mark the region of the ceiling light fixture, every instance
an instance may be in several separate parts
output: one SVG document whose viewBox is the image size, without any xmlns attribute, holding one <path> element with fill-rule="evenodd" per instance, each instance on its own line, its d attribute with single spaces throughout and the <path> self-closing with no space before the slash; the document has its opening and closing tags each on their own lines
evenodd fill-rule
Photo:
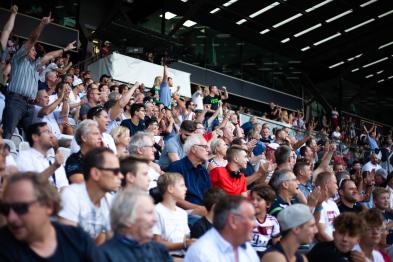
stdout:
<svg viewBox="0 0 393 262">
<path fill-rule="evenodd" d="M 385 81 L 385 79 L 382 79 L 376 82 L 381 83 Z"/>
<path fill-rule="evenodd" d="M 301 49 L 301 51 L 304 51 L 302 52 L 309 50 L 310 48 L 310 46 L 307 46 Z"/>
<path fill-rule="evenodd" d="M 379 63 L 388 59 L 388 57 L 384 57 L 384 58 L 377 60 L 368 64 L 361 66 L 364 68 L 366 68 L 375 64 Z"/>
<path fill-rule="evenodd" d="M 270 30 L 271 29 L 266 29 L 262 31 L 261 30 L 260 34 L 265 34 L 269 32 Z"/>
<path fill-rule="evenodd" d="M 195 25 L 197 23 L 195 22 L 190 20 L 186 20 L 183 24 L 183 26 L 187 27 L 191 27 Z"/>
<path fill-rule="evenodd" d="M 334 0 L 326 0 L 318 4 L 313 6 L 310 8 L 305 10 L 306 12 L 310 12 L 314 11 L 314 10 L 319 8 L 322 7 L 322 6 L 327 4 L 333 1 Z"/>
<path fill-rule="evenodd" d="M 348 28 L 343 31 L 348 32 L 349 32 L 353 30 L 363 26 L 372 22 L 376 20 L 373 18 L 370 19 L 354 26 L 350 28 Z"/>
<path fill-rule="evenodd" d="M 318 28 L 322 26 L 322 24 L 320 23 L 318 24 L 317 24 L 313 26 L 302 31 L 295 34 L 294 37 L 298 37 L 309 32 Z"/>
<path fill-rule="evenodd" d="M 326 38 L 314 43 L 314 44 L 312 45 L 317 46 L 328 41 L 337 37 L 341 35 L 341 33 L 337 33 L 335 34 L 330 36 Z"/>
<path fill-rule="evenodd" d="M 393 10 L 391 10 L 389 11 L 384 13 L 380 15 L 378 15 L 378 18 L 381 18 L 385 16 L 389 15 L 393 13 Z"/>
<path fill-rule="evenodd" d="M 261 9 L 256 12 L 255 12 L 248 16 L 251 18 L 254 18 L 259 15 L 271 9 L 280 4 L 279 2 L 275 2 Z"/>
<path fill-rule="evenodd" d="M 177 16 L 176 14 L 172 13 L 167 11 L 166 13 L 165 11 L 165 19 L 168 20 L 169 20 Z M 159 17 L 162 17 L 162 14 L 160 14 Z"/>
<path fill-rule="evenodd" d="M 214 14 L 219 11 L 220 11 L 220 8 L 216 8 L 212 10 L 211 9 L 210 14 Z"/>
<path fill-rule="evenodd" d="M 351 72 L 355 72 L 359 70 L 359 68 L 354 68 L 356 69 L 351 70 Z"/>
<path fill-rule="evenodd" d="M 231 0 L 223 4 L 223 6 L 227 7 L 238 1 L 239 0 Z"/>
<path fill-rule="evenodd" d="M 291 40 L 289 39 L 291 38 L 286 38 L 282 40 L 281 39 L 281 43 L 285 43 Z"/>
<path fill-rule="evenodd" d="M 328 23 L 338 19 L 344 16 L 353 12 L 353 10 L 351 9 L 349 10 L 348 10 L 335 16 L 328 19 L 325 21 Z"/>
<path fill-rule="evenodd" d="M 375 75 L 372 74 L 365 76 L 365 78 L 370 78 L 374 76 Z"/>
<path fill-rule="evenodd" d="M 377 2 L 379 0 L 372 0 L 368 1 L 360 5 L 360 7 L 364 7 L 373 3 Z"/>
<path fill-rule="evenodd" d="M 393 44 L 393 40 L 392 42 L 387 43 L 378 47 L 378 49 L 382 49 L 388 46 Z"/>
<path fill-rule="evenodd" d="M 329 65 L 329 69 L 331 69 L 341 65 L 344 64 L 344 61 L 341 61 L 337 63 L 330 66 Z"/>
<path fill-rule="evenodd" d="M 293 20 L 298 19 L 296 18 L 303 16 L 301 15 L 303 14 L 299 13 L 282 21 L 274 25 L 273 24 L 273 28 L 277 28 Z"/>
<path fill-rule="evenodd" d="M 242 19 L 238 21 L 237 20 L 236 24 L 240 25 L 247 21 L 246 19 Z"/>
</svg>

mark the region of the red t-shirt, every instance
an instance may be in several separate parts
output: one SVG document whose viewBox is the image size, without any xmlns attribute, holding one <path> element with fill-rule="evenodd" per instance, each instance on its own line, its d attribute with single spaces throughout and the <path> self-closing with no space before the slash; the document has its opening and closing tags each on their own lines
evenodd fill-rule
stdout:
<svg viewBox="0 0 393 262">
<path fill-rule="evenodd" d="M 224 190 L 227 194 L 232 195 L 239 195 L 242 193 L 247 191 L 246 182 L 246 180 L 244 175 L 242 172 L 239 178 L 235 178 L 231 177 L 226 167 L 217 167 L 212 170 L 211 170 L 209 174 L 211 182 L 213 187 L 218 187 Z"/>
</svg>

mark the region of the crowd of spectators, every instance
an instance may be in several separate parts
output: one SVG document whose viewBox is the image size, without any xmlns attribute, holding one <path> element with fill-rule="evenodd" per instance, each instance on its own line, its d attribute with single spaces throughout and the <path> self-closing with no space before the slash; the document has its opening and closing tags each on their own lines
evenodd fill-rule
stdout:
<svg viewBox="0 0 393 262">
<path fill-rule="evenodd" d="M 289 112 L 272 103 L 268 112 L 261 118 L 253 116 L 241 124 L 239 113 L 245 112 L 228 104 L 228 90 L 214 85 L 197 89 L 190 99 L 181 95 L 165 64 L 162 76 L 152 76 L 152 86 L 148 88 L 137 82 L 132 84 L 116 83 L 107 74 L 95 79 L 91 72 L 74 67 L 67 52 L 75 48 L 74 41 L 62 49 L 38 55 L 35 47 L 40 34 L 52 20 L 50 15 L 43 18 L 25 43 L 8 54 L 10 58 L 2 66 L 2 98 L 0 104 L 4 111 L 2 122 L 3 134 L 0 143 L 0 236 L 0 261 L 286 261 L 393 261 L 393 178 L 389 159 L 392 149 L 392 133 L 382 134 L 374 124 L 370 129 L 356 130 L 351 119 L 343 119 L 335 108 L 330 119 L 306 119 L 303 112 Z M 10 16 L 1 34 L 1 52 L 6 49 L 18 9 L 12 5 Z M 15 136 L 24 138 L 27 148 L 12 149 Z"/>
</svg>

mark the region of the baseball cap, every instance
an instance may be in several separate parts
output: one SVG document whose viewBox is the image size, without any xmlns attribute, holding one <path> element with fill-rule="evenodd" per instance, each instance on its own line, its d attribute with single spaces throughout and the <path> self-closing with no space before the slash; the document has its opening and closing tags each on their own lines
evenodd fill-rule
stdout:
<svg viewBox="0 0 393 262">
<path fill-rule="evenodd" d="M 278 214 L 277 219 L 280 225 L 281 230 L 284 231 L 288 230 L 301 225 L 309 221 L 313 218 L 313 216 L 309 209 L 309 207 L 303 204 L 294 204 L 287 207 L 284 209 Z"/>
<path fill-rule="evenodd" d="M 376 175 L 380 175 L 382 177 L 386 180 L 387 179 L 387 175 L 388 175 L 385 169 L 381 168 L 376 170 Z"/>
<path fill-rule="evenodd" d="M 73 81 L 72 86 L 75 87 L 78 85 L 82 84 L 84 82 L 79 78 L 75 78 Z"/>
<path fill-rule="evenodd" d="M 266 145 L 266 147 L 273 150 L 277 150 L 277 149 L 280 145 L 277 143 L 270 143 Z"/>
</svg>

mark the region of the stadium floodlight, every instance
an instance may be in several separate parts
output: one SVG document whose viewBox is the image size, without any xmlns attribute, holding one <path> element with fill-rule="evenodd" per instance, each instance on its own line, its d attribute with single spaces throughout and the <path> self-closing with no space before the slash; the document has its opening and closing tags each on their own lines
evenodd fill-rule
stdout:
<svg viewBox="0 0 393 262">
<path fill-rule="evenodd" d="M 294 33 L 294 37 L 298 37 L 309 32 L 318 28 L 322 26 L 322 24 L 320 23 L 318 24 L 317 24 L 302 31 L 295 34 Z"/>
<path fill-rule="evenodd" d="M 304 10 L 308 13 L 309 12 L 311 12 L 329 3 L 333 1 L 334 0 L 326 0 L 318 4 L 313 6 L 311 8 Z"/>
<path fill-rule="evenodd" d="M 338 19 L 344 16 L 353 12 L 353 10 L 351 9 L 349 10 L 348 10 L 335 16 L 328 19 L 325 21 L 328 23 Z"/>
<path fill-rule="evenodd" d="M 271 4 L 253 13 L 249 15 L 250 18 L 254 18 L 259 15 L 271 9 L 280 4 L 279 2 L 275 2 Z"/>
<path fill-rule="evenodd" d="M 301 13 L 299 13 L 282 21 L 274 25 L 273 24 L 273 28 L 277 28 L 285 24 L 298 18 L 299 16 L 300 18 L 303 14 Z"/>
<path fill-rule="evenodd" d="M 341 35 L 341 33 L 337 33 L 335 34 L 330 36 L 319 41 L 314 43 L 314 44 L 312 45 L 317 46 L 328 41 L 337 37 Z"/>
</svg>

